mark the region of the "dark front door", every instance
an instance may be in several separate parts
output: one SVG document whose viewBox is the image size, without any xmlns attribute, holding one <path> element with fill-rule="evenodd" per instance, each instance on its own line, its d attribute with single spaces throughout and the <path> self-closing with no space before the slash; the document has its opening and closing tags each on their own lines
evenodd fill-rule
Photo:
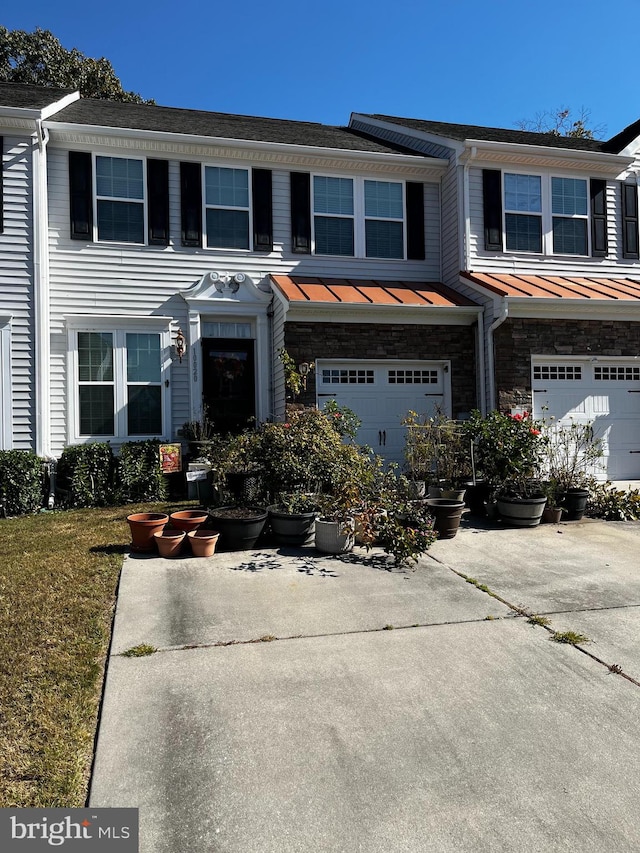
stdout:
<svg viewBox="0 0 640 853">
<path fill-rule="evenodd" d="M 203 354 L 203 402 L 209 417 L 215 424 L 218 432 L 238 432 L 248 425 L 251 418 L 255 418 L 255 389 L 254 340 L 206 338 L 202 340 Z"/>
</svg>

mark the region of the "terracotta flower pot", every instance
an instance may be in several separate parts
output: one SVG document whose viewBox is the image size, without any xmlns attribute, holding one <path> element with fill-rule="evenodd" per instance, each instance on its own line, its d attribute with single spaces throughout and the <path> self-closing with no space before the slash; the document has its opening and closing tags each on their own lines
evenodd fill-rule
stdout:
<svg viewBox="0 0 640 853">
<path fill-rule="evenodd" d="M 203 510 L 185 510 L 172 513 L 170 516 L 171 523 L 174 528 L 187 532 L 197 529 L 207 521 L 209 516 L 207 512 Z"/>
<path fill-rule="evenodd" d="M 148 552 L 154 550 L 154 533 L 163 530 L 169 519 L 169 515 L 162 513 L 135 513 L 127 516 L 127 521 L 130 527 L 132 540 L 131 547 L 134 552 Z"/>
<path fill-rule="evenodd" d="M 188 532 L 187 536 L 191 546 L 192 552 L 195 557 L 210 557 L 214 554 L 220 533 L 216 531 L 197 529 Z"/>
<path fill-rule="evenodd" d="M 166 530 L 154 532 L 154 537 L 160 556 L 166 558 L 176 558 L 181 552 L 186 534 L 183 530 Z"/>
</svg>

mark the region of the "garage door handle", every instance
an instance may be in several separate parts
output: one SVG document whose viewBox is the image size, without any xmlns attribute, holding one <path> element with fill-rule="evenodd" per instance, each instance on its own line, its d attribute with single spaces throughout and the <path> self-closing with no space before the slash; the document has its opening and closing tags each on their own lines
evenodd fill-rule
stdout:
<svg viewBox="0 0 640 853">
<path fill-rule="evenodd" d="M 536 393 L 547 393 L 547 389 L 533 389 L 533 392 Z"/>
<path fill-rule="evenodd" d="M 431 393 L 427 392 L 423 395 L 426 396 L 436 396 L 440 397 L 444 396 L 442 392 L 433 392 Z"/>
<path fill-rule="evenodd" d="M 380 430 L 378 434 L 379 436 L 379 446 L 382 446 L 382 433 Z"/>
<path fill-rule="evenodd" d="M 338 395 L 334 392 L 335 393 L 319 393 L 318 396 L 321 397 L 325 397 L 330 396 L 334 397 Z"/>
<path fill-rule="evenodd" d="M 632 451 L 628 451 L 633 454 L 637 454 L 640 453 L 640 450 L 630 450 Z"/>
<path fill-rule="evenodd" d="M 640 390 L 636 390 L 628 389 L 628 393 L 640 393 Z"/>
<path fill-rule="evenodd" d="M 383 446 L 386 446 L 386 430 L 383 430 L 382 434 L 383 440 Z"/>
</svg>

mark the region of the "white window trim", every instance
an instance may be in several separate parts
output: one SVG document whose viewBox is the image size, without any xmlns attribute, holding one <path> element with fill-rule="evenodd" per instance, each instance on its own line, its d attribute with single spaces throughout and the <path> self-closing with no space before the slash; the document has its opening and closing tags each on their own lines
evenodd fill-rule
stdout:
<svg viewBox="0 0 640 853">
<path fill-rule="evenodd" d="M 136 156 L 124 156 L 120 153 L 98 151 L 92 153 L 92 192 L 93 214 L 93 242 L 103 245 L 132 246 L 144 246 L 148 244 L 148 211 L 147 188 L 147 159 L 144 155 Z M 142 161 L 143 172 L 143 199 L 126 199 L 118 197 L 98 196 L 97 189 L 97 157 Z M 142 243 L 126 241 L 115 241 L 99 239 L 98 230 L 98 200 L 142 204 L 143 208 L 143 239 Z"/>
<path fill-rule="evenodd" d="M 312 254 L 317 257 L 338 258 L 354 257 L 384 263 L 392 263 L 407 259 L 407 224 L 406 201 L 406 181 L 384 178 L 377 176 L 356 176 L 323 172 L 311 172 L 311 198 L 310 198 Z M 320 254 L 316 253 L 315 224 L 315 215 L 330 218 L 339 218 L 350 219 L 354 220 L 354 255 L 342 255 Z M 353 215 L 345 214 L 330 214 L 316 213 L 314 198 L 314 181 L 315 177 L 346 178 L 353 180 L 354 199 L 354 210 Z M 401 258 L 381 258 L 366 255 L 366 237 L 365 224 L 367 220 L 390 222 L 401 222 L 403 231 L 403 254 Z M 402 188 L 402 219 L 397 219 L 383 217 L 365 216 L 364 184 L 366 180 L 382 183 L 400 184 Z"/>
<path fill-rule="evenodd" d="M 170 379 L 171 357 L 170 350 L 172 317 L 107 317 L 73 315 L 65 317 L 68 334 L 67 367 L 68 382 L 67 387 L 68 410 L 67 439 L 68 444 L 82 444 L 96 441 L 109 442 L 115 445 L 130 441 L 145 440 L 153 437 L 167 442 L 171 435 L 171 392 Z M 113 334 L 114 374 L 114 401 L 116 430 L 114 435 L 86 436 L 79 433 L 79 403 L 78 332 L 107 332 Z M 161 369 L 160 380 L 161 393 L 162 435 L 127 435 L 126 404 L 127 385 L 134 384 L 127 381 L 125 369 L 126 361 L 124 354 L 126 347 L 126 335 L 131 333 L 160 334 Z"/>
<path fill-rule="evenodd" d="M 502 240 L 504 253 L 519 255 L 538 256 L 542 255 L 569 258 L 585 258 L 592 257 L 591 236 L 590 177 L 560 172 L 545 172 L 522 169 L 503 169 L 501 190 L 502 194 Z M 531 176 L 541 178 L 541 213 L 533 212 L 508 210 L 506 204 L 505 178 L 507 174 Z M 587 187 L 587 215 L 568 216 L 552 213 L 552 178 L 565 178 L 584 181 Z M 533 252 L 522 250 L 506 249 L 507 232 L 506 227 L 506 219 L 507 213 L 512 215 L 535 216 L 540 217 L 542 222 L 542 243 L 540 252 Z M 585 254 L 573 254 L 554 252 L 553 245 L 553 217 L 565 219 L 584 219 L 587 224 L 587 250 Z"/>
<path fill-rule="evenodd" d="M 13 446 L 12 400 L 11 336 L 11 327 L 12 317 L 8 315 L 0 315 L 0 439 L 0 450 L 11 450 Z"/>
<path fill-rule="evenodd" d="M 253 252 L 253 182 L 252 167 L 239 165 L 236 163 L 214 162 L 201 163 L 202 228 L 203 246 L 207 251 L 236 254 Z M 230 207 L 222 205 L 206 204 L 206 167 L 217 168 L 225 168 L 247 172 L 249 207 Z M 248 212 L 248 248 L 241 249 L 228 247 L 208 246 L 207 221 L 207 209 L 230 210 L 239 210 Z"/>
</svg>

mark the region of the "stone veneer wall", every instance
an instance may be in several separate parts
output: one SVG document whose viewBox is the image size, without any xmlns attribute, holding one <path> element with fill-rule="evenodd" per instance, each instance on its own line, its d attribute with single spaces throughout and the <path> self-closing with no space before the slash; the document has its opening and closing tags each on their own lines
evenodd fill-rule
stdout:
<svg viewBox="0 0 640 853">
<path fill-rule="evenodd" d="M 367 324 L 305 322 L 286 322 L 285 327 L 285 348 L 297 363 L 312 362 L 316 359 L 364 359 L 451 360 L 452 411 L 454 416 L 477 407 L 476 378 L 476 327 L 448 325 Z M 309 377 L 306 392 L 299 401 L 309 405 L 315 404 L 315 377 L 313 373 Z"/>
<path fill-rule="evenodd" d="M 583 356 L 587 355 L 618 356 L 640 356 L 640 323 L 627 321 L 536 319 L 510 318 L 498 328 L 494 334 L 497 403 L 499 411 L 509 411 L 512 407 L 521 406 L 529 409 L 532 403 L 531 382 L 531 355 Z"/>
</svg>

